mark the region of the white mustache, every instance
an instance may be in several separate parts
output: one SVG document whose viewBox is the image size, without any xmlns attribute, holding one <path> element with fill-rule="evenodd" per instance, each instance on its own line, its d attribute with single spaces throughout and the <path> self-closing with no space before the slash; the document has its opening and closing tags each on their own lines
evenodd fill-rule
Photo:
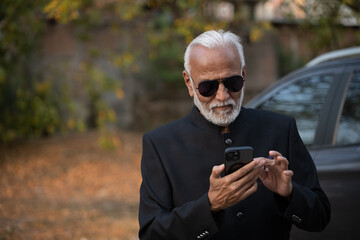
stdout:
<svg viewBox="0 0 360 240">
<path fill-rule="evenodd" d="M 233 99 L 229 99 L 223 102 L 215 102 L 210 104 L 209 107 L 211 109 L 215 108 L 216 107 L 220 107 L 228 105 L 231 105 L 233 108 L 236 104 L 235 101 Z"/>
</svg>

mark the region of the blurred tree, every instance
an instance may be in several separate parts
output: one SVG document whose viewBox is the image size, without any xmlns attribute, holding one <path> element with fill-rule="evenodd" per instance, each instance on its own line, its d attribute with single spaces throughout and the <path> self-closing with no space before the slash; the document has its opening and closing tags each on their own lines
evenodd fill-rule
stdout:
<svg viewBox="0 0 360 240">
<path fill-rule="evenodd" d="M 47 0 L 21 1 L 20 0 L 5 0 L 0 2 L 0 142 L 6 142 L 36 136 L 50 135 L 54 133 L 72 130 L 83 130 L 87 128 L 85 122 L 77 117 L 77 110 L 66 82 L 54 81 L 57 74 L 55 71 L 45 77 L 44 70 L 38 67 L 43 34 L 49 22 L 57 22 L 61 24 L 68 24 L 75 23 L 81 25 L 91 26 L 93 17 L 85 11 L 92 6 L 93 1 Z M 94 98 L 94 89 L 103 90 L 108 78 L 100 77 L 106 73 L 91 71 L 92 75 L 87 82 L 89 98 Z M 101 106 L 102 111 L 105 111 L 105 120 L 114 121 L 111 109 Z M 104 113 L 98 112 L 97 126 L 103 126 Z M 100 81 L 99 86 L 94 86 L 94 81 Z M 96 104 L 100 109 L 101 104 L 99 100 Z M 64 111 L 69 113 L 64 115 Z"/>
<path fill-rule="evenodd" d="M 225 2 L 218 0 L 207 1 L 203 0 L 36 0 L 29 1 L 13 0 L 1 0 L 0 5 L 0 141 L 4 142 L 31 136 L 49 135 L 56 132 L 85 130 L 90 127 L 106 129 L 109 122 L 117 122 L 117 115 L 102 97 L 103 92 L 110 92 L 119 99 L 126 99 L 128 93 L 123 89 L 124 79 L 139 78 L 148 90 L 164 90 L 176 86 L 181 75 L 185 47 L 193 37 L 206 30 L 213 29 L 230 29 L 252 41 L 260 39 L 263 31 L 271 29 L 268 23 L 254 23 L 254 5 L 265 0 L 233 0 Z M 310 1 L 314 4 L 310 8 L 301 0 L 295 1 L 306 13 L 309 18 L 300 23 L 303 32 L 310 32 L 309 48 L 313 50 L 313 54 L 345 45 L 342 38 L 345 28 L 341 21 L 346 13 L 351 12 L 359 23 L 359 0 Z M 77 73 L 70 81 L 55 81 L 67 77 L 61 69 L 46 69 L 54 73 L 44 74 L 45 70 L 37 67 L 44 31 L 53 24 L 71 27 L 77 35 L 78 39 L 90 46 L 85 57 L 78 66 Z M 104 51 L 98 46 L 90 44 L 96 30 L 105 26 L 121 35 L 118 51 Z M 81 119 L 78 115 L 78 107 L 68 83 L 72 81 L 80 83 L 89 102 L 90 119 Z M 112 76 L 96 64 L 101 59 L 105 59 L 121 72 L 121 76 Z M 284 0 L 284 5 L 288 4 L 291 0 Z M 110 145 L 104 139 L 105 145 Z"/>
<path fill-rule="evenodd" d="M 292 48 L 287 45 L 283 46 L 282 44 L 278 44 L 278 70 L 279 76 L 283 76 L 292 71 L 302 66 L 311 59 L 323 53 L 338 49 L 360 45 L 360 31 L 356 31 L 360 26 L 360 1 L 354 0 L 331 0 L 325 1 L 283 0 L 276 10 L 285 27 L 286 24 L 292 29 L 298 41 L 302 41 L 302 44 L 293 44 L 297 46 L 305 46 L 301 52 L 297 47 Z"/>
<path fill-rule="evenodd" d="M 94 126 L 100 128 L 106 128 L 107 122 L 116 122 L 116 114 L 101 97 L 102 91 L 113 91 L 116 96 L 121 99 L 126 95 L 118 81 L 108 75 L 106 71 L 98 68 L 95 63 L 99 57 L 105 57 L 127 77 L 138 75 L 152 87 L 154 81 L 172 83 L 181 76 L 183 47 L 196 35 L 204 30 L 222 28 L 226 28 L 227 22 L 215 17 L 211 12 L 205 10 L 208 5 L 208 1 L 181 0 L 121 0 L 117 1 L 85 0 L 35 0 L 31 1 L 11 0 L 2 0 L 0 4 L 0 142 L 6 142 L 28 137 L 48 135 L 58 132 L 73 130 L 84 130 L 89 126 Z M 90 49 L 87 57 L 80 66 L 76 80 L 81 82 L 91 103 L 93 120 L 87 122 L 78 118 L 76 105 L 70 91 L 66 81 L 53 81 L 61 70 L 56 71 L 52 74 L 43 74 L 36 66 L 42 44 L 42 36 L 49 23 L 75 27 L 80 41 L 89 42 L 92 37 L 92 30 L 107 24 L 124 36 L 124 42 L 118 43 L 126 46 L 119 52 L 103 52 L 95 47 Z"/>
<path fill-rule="evenodd" d="M 58 101 L 51 95 L 51 83 L 38 78 L 33 73 L 32 66 L 28 63 L 34 61 L 36 53 L 34 50 L 40 45 L 38 40 L 45 23 L 42 19 L 41 15 L 43 0 L 25 1 L 17 0 L 13 1 L 9 0 L 4 0 L 0 2 L 0 141 L 9 141 L 16 138 L 34 134 L 50 134 L 60 127 L 58 112 L 56 108 Z"/>
<path fill-rule="evenodd" d="M 143 6 L 144 11 L 142 13 L 147 24 L 145 27 L 145 38 L 149 44 L 148 53 L 148 57 L 149 63 L 147 71 L 142 71 L 148 75 L 152 76 L 147 78 L 148 83 L 148 87 L 159 87 L 160 83 L 173 87 L 179 84 L 183 85 L 182 81 L 178 81 L 181 77 L 181 73 L 183 69 L 183 55 L 186 45 L 197 35 L 202 32 L 207 30 L 225 28 L 229 25 L 227 22 L 215 17 L 209 4 L 215 4 L 222 1 L 209 1 L 201 0 L 197 1 L 191 0 L 147 0 Z M 155 80 L 158 84 L 154 84 Z M 144 23 L 140 22 L 141 26 Z"/>
<path fill-rule="evenodd" d="M 300 23 L 300 30 L 309 36 L 307 43 L 308 47 L 312 52 L 314 57 L 324 52 L 360 44 L 360 32 L 357 33 L 354 41 L 346 41 L 346 32 L 350 27 L 359 28 L 360 24 L 360 1 L 356 0 L 329 0 L 327 1 L 294 1 L 304 12 L 307 16 Z M 286 0 L 284 4 L 289 4 L 293 1 Z"/>
</svg>

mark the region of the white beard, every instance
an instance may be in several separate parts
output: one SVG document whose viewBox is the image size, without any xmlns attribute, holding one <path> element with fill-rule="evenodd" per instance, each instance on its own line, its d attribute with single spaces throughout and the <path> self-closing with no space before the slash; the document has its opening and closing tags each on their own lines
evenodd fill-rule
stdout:
<svg viewBox="0 0 360 240">
<path fill-rule="evenodd" d="M 212 102 L 209 106 L 209 107 L 204 103 L 200 102 L 194 89 L 193 87 L 194 97 L 194 102 L 195 106 L 199 109 L 201 113 L 207 120 L 216 125 L 224 127 L 227 126 L 235 120 L 239 114 L 240 113 L 243 100 L 244 96 L 244 89 L 241 90 L 241 95 L 238 100 L 237 102 L 231 98 L 227 100 L 224 102 L 218 102 L 220 101 Z M 225 106 L 226 105 L 230 105 L 233 107 L 229 110 L 221 111 L 220 114 L 216 114 L 214 110 L 214 106 L 215 107 Z"/>
</svg>

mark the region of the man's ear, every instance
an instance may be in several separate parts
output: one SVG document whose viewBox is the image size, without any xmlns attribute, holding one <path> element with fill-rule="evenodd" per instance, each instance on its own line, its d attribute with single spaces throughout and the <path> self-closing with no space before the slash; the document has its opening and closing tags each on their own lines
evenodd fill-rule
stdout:
<svg viewBox="0 0 360 240">
<path fill-rule="evenodd" d="M 188 72 L 184 70 L 183 73 L 183 77 L 186 85 L 188 89 L 189 94 L 192 98 L 194 94 L 193 89 L 192 83 L 188 73 L 186 73 Z"/>
<path fill-rule="evenodd" d="M 246 79 L 246 67 L 244 66 L 242 70 L 242 76 L 244 80 Z M 243 84 L 243 89 L 246 89 L 246 82 L 245 80 Z"/>
</svg>

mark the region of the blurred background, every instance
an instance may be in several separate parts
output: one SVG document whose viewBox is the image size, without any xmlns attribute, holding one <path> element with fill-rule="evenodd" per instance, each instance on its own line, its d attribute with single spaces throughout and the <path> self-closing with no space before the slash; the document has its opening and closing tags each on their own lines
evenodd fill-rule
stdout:
<svg viewBox="0 0 360 240">
<path fill-rule="evenodd" d="M 242 37 L 247 68 L 245 103 L 251 98 L 281 77 L 322 53 L 332 50 L 360 45 L 360 2 L 356 0 L 234 0 L 230 1 L 155 0 L 1 0 L 0 6 L 0 239 L 137 239 L 137 217 L 138 189 L 140 181 L 141 136 L 143 132 L 167 122 L 186 115 L 191 110 L 192 100 L 188 95 L 182 76 L 184 50 L 192 39 L 204 31 L 214 29 L 230 30 Z"/>
</svg>

